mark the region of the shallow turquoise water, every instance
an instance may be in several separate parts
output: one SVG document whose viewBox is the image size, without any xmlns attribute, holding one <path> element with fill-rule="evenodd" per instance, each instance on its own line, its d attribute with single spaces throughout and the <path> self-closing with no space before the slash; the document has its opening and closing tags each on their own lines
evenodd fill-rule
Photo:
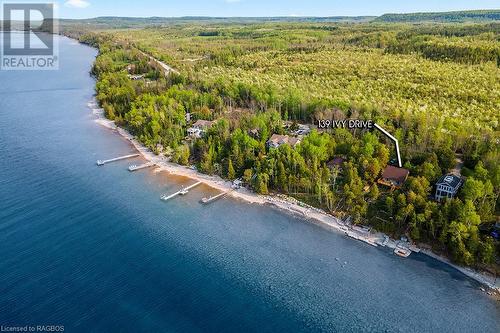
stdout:
<svg viewBox="0 0 500 333">
<path fill-rule="evenodd" d="M 500 308 L 477 289 L 478 285 L 455 270 L 423 255 L 402 259 L 385 250 L 376 249 L 269 208 L 227 199 L 202 207 L 198 202 L 210 189 L 201 185 L 184 197 L 163 203 L 158 196 L 191 182 L 146 170 L 131 174 L 125 168 L 140 159 L 119 162 L 97 168 L 94 161 L 133 152 L 132 147 L 122 138 L 95 123 L 87 104 L 92 98 L 94 82 L 88 73 L 96 51 L 64 38 L 60 38 L 60 70 L 53 72 L 0 72 L 0 325 L 65 325 L 65 332 L 452 332 L 498 332 L 500 328 Z"/>
</svg>

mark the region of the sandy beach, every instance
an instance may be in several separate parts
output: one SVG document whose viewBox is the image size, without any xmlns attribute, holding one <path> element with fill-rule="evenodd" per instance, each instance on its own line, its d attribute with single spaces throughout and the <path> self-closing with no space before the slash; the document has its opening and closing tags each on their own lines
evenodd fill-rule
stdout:
<svg viewBox="0 0 500 333">
<path fill-rule="evenodd" d="M 87 104 L 94 116 L 96 123 L 116 132 L 129 141 L 141 155 L 144 159 L 155 164 L 158 171 L 163 171 L 173 175 L 185 177 L 198 181 L 235 198 L 254 204 L 270 205 L 287 213 L 298 216 L 327 229 L 342 233 L 352 238 L 376 247 L 380 246 L 394 249 L 399 246 L 409 248 L 414 252 L 420 252 L 453 267 L 469 277 L 490 288 L 489 294 L 500 296 L 500 281 L 491 275 L 453 264 L 446 258 L 436 254 L 429 250 L 422 250 L 413 245 L 392 239 L 384 240 L 388 238 L 384 233 L 364 230 L 358 228 L 354 228 L 322 210 L 303 203 L 293 198 L 282 195 L 260 195 L 244 187 L 234 190 L 231 182 L 223 179 L 218 176 L 212 176 L 201 173 L 192 168 L 172 163 L 165 157 L 154 153 L 139 142 L 126 130 L 117 126 L 114 122 L 106 118 L 103 111 L 95 99 Z"/>
</svg>

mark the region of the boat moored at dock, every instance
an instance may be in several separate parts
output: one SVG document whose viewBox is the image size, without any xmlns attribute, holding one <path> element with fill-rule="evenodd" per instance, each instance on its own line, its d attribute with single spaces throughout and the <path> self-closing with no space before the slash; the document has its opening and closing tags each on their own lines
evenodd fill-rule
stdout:
<svg viewBox="0 0 500 333">
<path fill-rule="evenodd" d="M 168 195 L 166 194 L 161 196 L 161 200 L 166 201 L 167 201 L 173 198 L 178 195 L 184 195 L 188 194 L 189 190 L 201 184 L 203 182 L 199 181 L 189 186 L 182 188 L 178 191 L 172 194 Z"/>
<path fill-rule="evenodd" d="M 412 252 L 410 249 L 403 247 L 397 246 L 394 250 L 394 254 L 395 254 L 401 257 L 407 258 Z"/>
</svg>

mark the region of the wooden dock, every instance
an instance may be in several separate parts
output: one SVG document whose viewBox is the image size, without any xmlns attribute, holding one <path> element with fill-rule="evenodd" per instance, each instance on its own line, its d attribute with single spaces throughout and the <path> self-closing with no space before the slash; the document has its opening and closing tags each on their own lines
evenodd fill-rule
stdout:
<svg viewBox="0 0 500 333">
<path fill-rule="evenodd" d="M 223 192 L 214 196 L 208 197 L 209 198 L 205 197 L 201 200 L 201 203 L 205 205 L 208 204 L 209 204 L 219 199 L 224 197 L 230 193 L 232 191 L 225 191 L 227 192 Z"/>
<path fill-rule="evenodd" d="M 166 201 L 167 201 L 173 198 L 178 195 L 183 195 L 187 194 L 189 190 L 201 184 L 203 182 L 197 182 L 193 184 L 178 191 L 174 193 L 169 195 L 165 194 L 166 195 L 161 196 L 161 200 Z"/>
<path fill-rule="evenodd" d="M 128 170 L 131 172 L 132 172 L 147 168 L 152 167 L 156 164 L 152 162 L 148 162 L 141 165 L 133 165 L 129 166 Z"/>
<path fill-rule="evenodd" d="M 133 158 L 140 156 L 140 154 L 130 154 L 132 155 L 128 155 L 117 157 L 112 159 L 104 160 L 99 160 L 95 163 L 99 166 L 102 166 L 109 163 L 126 159 Z"/>
</svg>

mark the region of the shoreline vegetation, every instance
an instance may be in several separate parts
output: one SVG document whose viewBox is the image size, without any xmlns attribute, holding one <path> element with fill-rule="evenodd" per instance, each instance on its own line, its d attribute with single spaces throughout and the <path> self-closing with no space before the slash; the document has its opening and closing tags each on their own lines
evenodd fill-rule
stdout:
<svg viewBox="0 0 500 333">
<path fill-rule="evenodd" d="M 229 196 L 253 204 L 268 205 L 289 214 L 299 217 L 329 230 L 345 234 L 347 236 L 375 247 L 381 246 L 387 236 L 383 232 L 371 231 L 363 231 L 359 229 L 353 229 L 351 225 L 344 223 L 339 219 L 321 210 L 303 203 L 291 197 L 270 195 L 260 195 L 244 187 L 234 190 L 231 182 L 216 176 L 212 176 L 201 173 L 188 167 L 173 163 L 163 156 L 159 156 L 139 142 L 136 138 L 125 129 L 120 127 L 113 121 L 106 118 L 104 110 L 100 108 L 97 101 L 88 102 L 88 106 L 95 118 L 95 122 L 104 127 L 113 131 L 127 140 L 144 159 L 155 164 L 155 171 L 162 171 L 172 175 L 188 178 L 202 183 L 218 191 L 227 192 Z M 491 289 L 497 299 L 500 299 L 500 281 L 489 274 L 453 264 L 449 259 L 433 252 L 428 249 L 421 249 L 414 247 L 417 251 L 435 259 L 450 266 L 479 283 Z M 390 249 L 397 249 L 399 241 L 390 238 L 384 246 Z M 491 291 L 488 295 L 492 296 Z"/>
<path fill-rule="evenodd" d="M 492 231 L 498 228 L 498 203 L 500 191 L 499 141 L 500 59 L 500 24 L 494 21 L 472 24 L 423 24 L 302 22 L 200 23 L 193 21 L 144 29 L 117 28 L 102 30 L 94 27 L 66 26 L 63 34 L 100 49 L 91 73 L 97 78 L 96 99 L 100 109 L 100 122 L 119 131 L 145 156 L 170 172 L 201 180 L 222 191 L 227 190 L 233 180 L 240 179 L 247 189 L 232 194 L 251 202 L 273 205 L 375 246 L 397 246 L 396 242 L 384 236 L 401 237 L 400 246 L 425 253 L 451 265 L 465 274 L 486 285 L 498 291 L 498 281 L 479 271 L 498 275 L 500 246 Z M 366 129 L 318 128 L 317 123 L 322 119 L 342 120 L 349 119 L 373 120 L 395 135 L 402 148 L 403 168 L 394 168 L 394 152 L 388 140 Z M 452 172 L 461 182 L 452 199 L 436 201 L 437 182 Z M 399 176 L 386 176 L 386 170 L 395 171 Z"/>
</svg>

